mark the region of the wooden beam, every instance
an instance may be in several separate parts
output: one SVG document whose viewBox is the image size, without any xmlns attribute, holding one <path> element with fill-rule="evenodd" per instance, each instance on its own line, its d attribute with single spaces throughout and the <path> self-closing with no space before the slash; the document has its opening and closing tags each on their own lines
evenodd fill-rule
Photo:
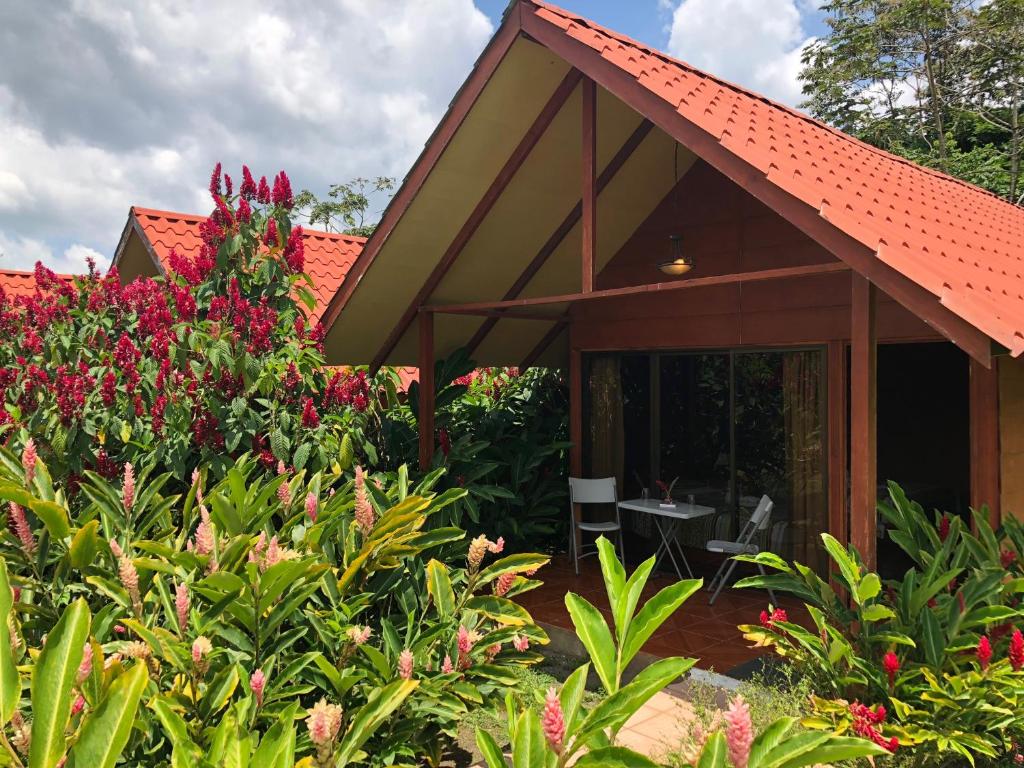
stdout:
<svg viewBox="0 0 1024 768">
<path fill-rule="evenodd" d="M 567 34 L 564 29 L 538 15 L 534 6 L 524 2 L 521 6 L 521 23 L 525 33 L 581 71 L 604 89 L 647 118 L 693 153 L 700 157 L 876 285 L 889 296 L 921 318 L 985 366 L 991 365 L 991 340 L 981 331 L 940 303 L 937 296 L 880 260 L 875 249 L 848 235 L 828 219 L 830 212 L 827 204 L 818 209 L 795 197 L 771 180 L 766 173 L 742 159 L 720 143 L 718 138 L 678 113 L 675 105 L 638 83 L 633 74 L 603 56 L 601 52 Z"/>
<path fill-rule="evenodd" d="M 568 321 L 563 317 L 560 321 L 545 333 L 545 334 L 519 365 L 519 369 L 524 370 L 533 366 L 550 345 L 565 329 Z"/>
<path fill-rule="evenodd" d="M 503 297 L 505 301 L 517 298 L 580 219 L 582 212 L 582 200 L 580 200 L 554 231 Z M 597 182 L 598 197 L 650 132 L 654 125 L 644 118 L 627 139 L 602 172 Z M 472 355 L 497 323 L 497 319 L 488 319 L 481 324 L 477 331 L 466 346 L 467 354 Z"/>
<path fill-rule="evenodd" d="M 859 551 L 867 568 L 872 571 L 876 569 L 877 483 L 876 420 L 877 408 L 877 347 L 875 315 L 876 305 L 876 287 L 868 280 L 856 274 L 852 280 L 850 392 L 850 476 L 851 484 L 850 520 L 851 542 Z"/>
<path fill-rule="evenodd" d="M 383 344 L 373 361 L 370 369 L 378 370 L 412 323 L 420 307 L 428 300 L 514 176 L 580 81 L 581 74 L 573 69 L 568 72 L 557 87 L 458 232 Z"/>
<path fill-rule="evenodd" d="M 434 305 L 429 307 L 430 311 L 437 313 L 466 313 L 472 310 L 500 311 L 564 303 L 571 303 L 651 293 L 673 291 L 705 287 L 843 272 L 850 270 L 849 266 L 839 261 L 822 264 L 780 268 L 699 278 L 592 291 L 592 292 L 508 300 L 495 302 L 480 302 L 446 305 Z"/>
<path fill-rule="evenodd" d="M 401 186 L 389 203 L 372 235 L 347 273 L 341 285 L 330 301 L 322 320 L 328 332 L 347 303 L 359 282 L 443 154 L 492 76 L 521 32 L 521 10 L 518 6 L 509 9 L 499 28 L 477 61 L 472 71 L 453 99 L 448 110 L 430 138 Z"/>
<path fill-rule="evenodd" d="M 972 508 L 980 510 L 984 504 L 988 506 L 990 523 L 994 528 L 1000 524 L 1000 458 L 998 388 L 998 371 L 996 366 L 987 368 L 971 358 L 969 370 L 970 380 L 969 396 L 970 400 L 970 501 Z"/>
<path fill-rule="evenodd" d="M 434 369 L 435 358 L 434 349 L 434 313 L 421 313 L 419 317 L 419 344 L 418 367 L 419 374 L 418 393 L 419 462 L 421 471 L 429 471 L 432 463 L 434 447 L 435 392 Z"/>
<path fill-rule="evenodd" d="M 843 543 L 849 542 L 849 526 L 847 484 L 848 435 L 847 430 L 848 401 L 847 380 L 847 355 L 846 344 L 840 340 L 829 342 L 827 352 L 827 403 L 828 435 L 828 487 L 829 533 Z"/>
<path fill-rule="evenodd" d="M 581 251 L 582 263 L 581 293 L 591 293 L 594 288 L 595 260 L 596 256 L 596 172 L 597 104 L 596 83 L 587 77 L 582 83 L 581 168 L 582 236 L 582 246 Z"/>
<path fill-rule="evenodd" d="M 420 312 L 431 312 L 435 314 L 470 315 L 498 319 L 506 318 L 515 319 L 554 322 L 561 322 L 564 315 L 547 313 L 498 309 L 468 308 L 453 307 L 436 309 L 430 305 L 426 305 L 420 308 Z"/>
</svg>

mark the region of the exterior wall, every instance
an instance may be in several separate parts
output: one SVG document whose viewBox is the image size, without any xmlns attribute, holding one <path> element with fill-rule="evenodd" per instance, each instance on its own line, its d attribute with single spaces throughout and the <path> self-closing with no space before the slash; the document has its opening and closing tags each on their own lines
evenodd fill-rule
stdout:
<svg viewBox="0 0 1024 768">
<path fill-rule="evenodd" d="M 1001 357 L 998 361 L 999 383 L 1000 480 L 1001 510 L 1004 515 L 1012 515 L 1024 520 L 1024 358 Z"/>
<path fill-rule="evenodd" d="M 850 339 L 851 273 L 833 273 L 806 277 L 689 289 L 581 303 L 573 308 L 572 345 L 581 350 L 645 348 L 693 348 L 807 344 Z M 696 265 L 685 279 L 768 269 L 835 262 L 834 256 L 704 162 L 698 161 L 597 276 L 597 287 L 601 289 L 666 281 L 655 265 L 668 255 L 669 234 L 681 234 L 686 253 L 693 255 Z M 940 340 L 940 336 L 914 315 L 880 293 L 877 312 L 879 340 Z"/>
</svg>

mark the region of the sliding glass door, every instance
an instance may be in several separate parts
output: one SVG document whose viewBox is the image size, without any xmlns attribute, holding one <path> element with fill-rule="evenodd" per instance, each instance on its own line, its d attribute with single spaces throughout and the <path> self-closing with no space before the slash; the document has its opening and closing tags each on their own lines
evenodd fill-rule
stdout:
<svg viewBox="0 0 1024 768">
<path fill-rule="evenodd" d="M 815 348 L 762 351 L 735 350 L 693 353 L 626 353 L 589 356 L 587 467 L 593 476 L 616 475 L 624 498 L 657 493 L 657 481 L 675 482 L 674 497 L 714 507 L 719 514 L 702 529 L 692 528 L 686 535 L 689 544 L 700 545 L 699 535 L 733 538 L 764 493 L 775 502 L 771 525 L 761 543 L 783 557 L 797 559 L 817 569 L 823 565 L 819 533 L 827 529 L 824 350 Z"/>
</svg>

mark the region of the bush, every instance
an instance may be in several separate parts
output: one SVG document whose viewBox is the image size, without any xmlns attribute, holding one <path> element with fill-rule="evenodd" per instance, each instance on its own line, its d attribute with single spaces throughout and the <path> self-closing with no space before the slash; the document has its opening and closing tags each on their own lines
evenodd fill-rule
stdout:
<svg viewBox="0 0 1024 768">
<path fill-rule="evenodd" d="M 934 522 L 894 484 L 890 484 L 891 504 L 880 505 L 892 538 L 915 562 L 902 579 L 886 583 L 864 568 L 856 549 L 844 547 L 827 534 L 822 536 L 835 568 L 836 589 L 802 564 L 787 564 L 770 553 L 737 558 L 761 563 L 779 573 L 743 579 L 737 586 L 769 587 L 793 593 L 805 601 L 816 628 L 813 632 L 789 621 L 783 612 L 764 613 L 761 626 L 745 626 L 746 638 L 770 647 L 816 681 L 815 716 L 805 721 L 809 726 L 862 733 L 891 748 L 910 749 L 920 763 L 943 764 L 947 759 L 1012 758 L 1024 734 L 1024 636 L 1015 625 L 1022 617 L 1019 601 L 1024 588 L 1019 554 L 1024 550 L 1024 525 L 1010 517 L 997 532 L 990 527 L 985 508 L 974 513 L 975 535 L 956 517 L 936 514 Z"/>
<path fill-rule="evenodd" d="M 465 491 L 432 492 L 440 471 L 413 485 L 403 467 L 390 487 L 356 469 L 355 480 L 330 472 L 289 472 L 266 478 L 253 458 L 243 455 L 222 480 L 207 486 L 204 470 L 196 473 L 186 495 L 162 495 L 168 475 L 137 474 L 129 464 L 117 483 L 89 471 L 81 482 L 82 508 L 73 511 L 60 484 L 54 484 L 46 463 L 29 452 L 19 458 L 4 449 L 0 453 L 0 498 L 8 500 L 10 530 L 0 540 L 14 593 L 0 582 L 0 597 L 10 595 L 15 662 L 27 663 L 26 647 L 45 647 L 39 663 L 60 643 L 71 620 L 76 628 L 62 669 L 77 670 L 84 654 L 92 660 L 70 696 L 60 687 L 57 711 L 41 709 L 34 693 L 24 719 L 37 723 L 44 712 L 54 721 L 45 732 L 72 735 L 51 747 L 53 760 L 31 764 L 51 766 L 82 738 L 87 718 L 100 717 L 123 664 L 133 692 L 144 667 L 143 703 L 122 746 L 127 762 L 140 765 L 221 765 L 221 754 L 251 754 L 258 764 L 292 765 L 292 756 L 309 755 L 316 765 L 390 765 L 423 761 L 436 765 L 469 708 L 497 703 L 519 681 L 514 669 L 540 659 L 530 646 L 547 642 L 544 634 L 510 597 L 540 584 L 527 576 L 548 561 L 544 555 L 515 554 L 500 557 L 504 544 L 479 536 L 466 547 L 461 529 L 430 526 L 433 519 Z M 21 686 L 7 680 L 0 646 L 0 715 L 17 707 Z M 284 762 L 258 762 L 271 753 Z"/>
</svg>

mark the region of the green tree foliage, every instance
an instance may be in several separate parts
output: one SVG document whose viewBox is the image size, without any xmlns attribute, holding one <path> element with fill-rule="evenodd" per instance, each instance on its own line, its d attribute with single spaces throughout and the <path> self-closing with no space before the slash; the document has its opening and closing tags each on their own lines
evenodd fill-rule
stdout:
<svg viewBox="0 0 1024 768">
<path fill-rule="evenodd" d="M 806 48 L 803 56 L 804 106 L 817 117 L 865 141 L 983 187 L 1017 204 L 1021 203 L 1021 100 L 1024 89 L 1024 1 L 1020 0 L 854 0 L 830 0 L 823 5 L 829 32 Z"/>
<path fill-rule="evenodd" d="M 319 198 L 310 190 L 303 190 L 296 196 L 295 201 L 297 210 L 307 216 L 311 227 L 322 227 L 326 231 L 368 237 L 374 231 L 376 224 L 370 213 L 370 195 L 385 195 L 389 197 L 396 180 L 390 177 L 376 177 L 372 180 L 358 177 L 346 183 L 331 185 L 326 198 Z"/>
</svg>

